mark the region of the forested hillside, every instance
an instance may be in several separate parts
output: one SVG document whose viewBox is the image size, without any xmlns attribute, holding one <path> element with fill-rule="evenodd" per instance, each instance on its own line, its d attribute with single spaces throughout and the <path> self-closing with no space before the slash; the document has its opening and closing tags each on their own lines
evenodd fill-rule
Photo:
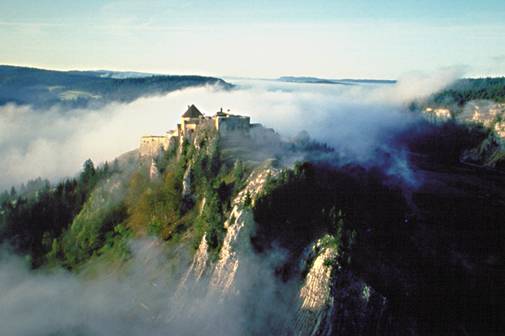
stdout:
<svg viewBox="0 0 505 336">
<path fill-rule="evenodd" d="M 430 99 L 428 103 L 447 106 L 455 105 L 461 107 L 473 100 L 490 100 L 501 103 L 505 102 L 505 77 L 498 77 L 494 78 L 476 78 L 460 79 L 440 92 L 436 93 Z"/>
<path fill-rule="evenodd" d="M 96 106 L 111 102 L 130 102 L 140 97 L 165 94 L 171 91 L 197 86 L 212 85 L 218 85 L 223 88 L 230 88 L 231 85 L 220 79 L 212 77 L 193 76 L 157 75 L 140 74 L 120 76 L 98 71 L 57 71 L 1 65 L 0 70 L 0 105 L 11 103 L 32 105 L 39 108 L 47 108 L 56 104 L 66 107 L 85 107 L 89 105 Z"/>
<path fill-rule="evenodd" d="M 39 180 L 3 194 L 0 215 L 0 238 L 18 254 L 25 256 L 36 270 L 63 267 L 77 274 L 101 267 L 126 272 L 126 264 L 132 257 L 131 242 L 146 237 L 156 237 L 165 251 L 164 264 L 174 266 L 163 277 L 176 277 L 178 285 L 162 293 L 173 303 L 166 328 L 183 316 L 184 326 L 190 330 L 215 330 L 216 322 L 227 318 L 227 303 L 241 309 L 242 322 L 252 334 L 264 332 L 309 334 L 310 329 L 324 334 L 365 335 L 417 334 L 495 334 L 500 327 L 501 298 L 505 234 L 502 217 L 505 200 L 505 180 L 502 174 L 463 165 L 459 161 L 462 151 L 480 141 L 482 134 L 455 123 L 441 125 L 423 122 L 395 137 L 390 145 L 408 150 L 415 186 L 390 172 L 396 161 L 385 151 L 375 165 L 343 164 L 332 149 L 307 138 L 286 142 L 270 130 L 262 129 L 270 137 L 222 136 L 212 129 L 200 128 L 191 142 L 184 141 L 152 159 L 139 159 L 136 150 L 98 168 L 88 160 L 78 176 L 55 185 Z M 256 316 L 257 311 L 268 311 L 269 301 L 286 307 L 281 314 Z M 218 320 L 199 314 L 202 304 L 211 304 Z M 147 310 L 149 324 L 158 317 L 160 312 Z M 220 331 L 230 334 L 232 324 L 219 325 Z M 300 162 L 291 165 L 293 156 Z"/>
</svg>

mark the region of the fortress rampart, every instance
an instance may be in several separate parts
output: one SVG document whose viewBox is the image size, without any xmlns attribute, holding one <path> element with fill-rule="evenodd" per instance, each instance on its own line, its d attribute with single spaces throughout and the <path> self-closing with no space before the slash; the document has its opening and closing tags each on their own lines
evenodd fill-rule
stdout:
<svg viewBox="0 0 505 336">
<path fill-rule="evenodd" d="M 222 111 L 222 109 L 213 116 L 205 116 L 197 109 L 195 105 L 190 105 L 185 113 L 181 116 L 181 120 L 176 129 L 169 131 L 164 135 L 150 135 L 142 136 L 140 140 L 139 152 L 141 157 L 153 157 L 158 154 L 163 150 L 168 150 L 171 145 L 179 143 L 185 139 L 191 141 L 194 133 L 197 129 L 205 125 L 212 127 L 221 134 L 225 134 L 229 132 L 238 130 L 248 132 L 251 127 L 250 118 L 246 116 L 233 115 Z"/>
</svg>

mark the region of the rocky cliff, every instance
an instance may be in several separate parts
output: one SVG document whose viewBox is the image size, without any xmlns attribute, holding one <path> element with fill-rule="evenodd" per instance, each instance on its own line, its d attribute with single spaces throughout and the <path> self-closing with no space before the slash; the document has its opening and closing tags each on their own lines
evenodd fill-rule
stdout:
<svg viewBox="0 0 505 336">
<path fill-rule="evenodd" d="M 40 192 L 31 198 L 18 198 L 3 205 L 0 217 L 7 228 L 1 235 L 10 238 L 17 252 L 33 255 L 33 267 L 62 267 L 91 281 L 103 275 L 117 279 L 126 301 L 117 300 L 124 309 L 118 318 L 122 322 L 137 316 L 148 331 L 153 333 L 245 335 L 372 335 L 497 334 L 499 317 L 503 234 L 502 215 L 505 198 L 505 183 L 502 176 L 450 165 L 459 158 L 460 152 L 449 145 L 468 130 L 430 124 L 434 133 L 408 134 L 415 142 L 406 144 L 415 155 L 415 171 L 426 180 L 415 188 L 394 181 L 381 166 L 339 165 L 331 149 L 311 141 L 308 137 L 288 142 L 270 130 L 258 128 L 248 136 L 219 135 L 211 130 L 201 129 L 190 139 L 147 160 L 134 151 L 115 164 L 96 168 L 88 161 L 79 178 Z M 62 331 L 88 333 L 82 325 L 68 324 Z M 56 219 L 67 224 L 58 226 Z"/>
</svg>

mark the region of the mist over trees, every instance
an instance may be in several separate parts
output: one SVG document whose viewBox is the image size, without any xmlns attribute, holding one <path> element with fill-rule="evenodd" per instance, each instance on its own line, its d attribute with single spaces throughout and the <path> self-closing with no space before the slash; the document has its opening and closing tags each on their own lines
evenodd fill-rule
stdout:
<svg viewBox="0 0 505 336">
<path fill-rule="evenodd" d="M 37 180 L 29 182 L 17 192 L 12 191 L 8 194 L 4 193 L 1 198 L 2 202 L 0 216 L 0 240 L 9 242 L 18 253 L 31 255 L 33 266 L 41 265 L 45 260 L 45 255 L 51 251 L 54 239 L 58 238 L 69 226 L 80 211 L 92 191 L 100 181 L 109 177 L 116 172 L 115 168 L 111 168 L 108 163 L 96 168 L 91 160 L 87 160 L 83 165 L 83 170 L 77 178 L 67 179 L 53 186 L 47 181 Z"/>
</svg>

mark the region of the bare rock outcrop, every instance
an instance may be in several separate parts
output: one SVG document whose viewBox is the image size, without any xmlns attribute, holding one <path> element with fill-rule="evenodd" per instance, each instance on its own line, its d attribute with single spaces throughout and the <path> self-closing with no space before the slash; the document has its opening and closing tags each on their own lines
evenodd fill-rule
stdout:
<svg viewBox="0 0 505 336">
<path fill-rule="evenodd" d="M 322 325 L 328 317 L 332 302 L 331 295 L 331 288 L 333 264 L 331 261 L 336 258 L 336 252 L 334 248 L 330 247 L 324 247 L 319 252 L 313 261 L 309 271 L 306 276 L 304 283 L 299 293 L 299 307 L 297 312 L 293 330 L 295 335 L 306 336 L 319 335 Z"/>
</svg>

